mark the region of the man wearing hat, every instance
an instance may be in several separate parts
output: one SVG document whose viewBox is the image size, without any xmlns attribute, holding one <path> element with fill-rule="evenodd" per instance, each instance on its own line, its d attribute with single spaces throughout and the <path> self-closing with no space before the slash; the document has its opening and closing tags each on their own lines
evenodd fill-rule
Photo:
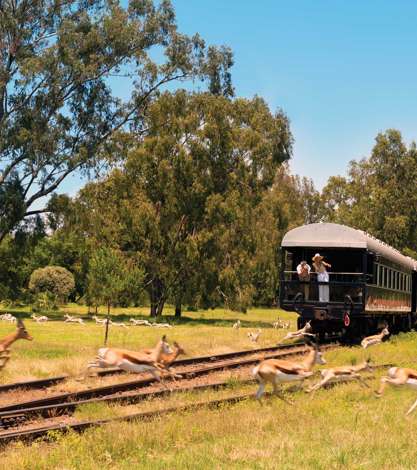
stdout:
<svg viewBox="0 0 417 470">
<path fill-rule="evenodd" d="M 323 257 L 317 252 L 312 259 L 313 261 L 313 266 L 317 274 L 317 281 L 320 283 L 329 283 L 329 276 L 326 267 L 331 268 L 330 264 L 323 261 Z M 329 286 L 325 285 L 319 284 L 319 302 L 329 302 Z"/>
</svg>

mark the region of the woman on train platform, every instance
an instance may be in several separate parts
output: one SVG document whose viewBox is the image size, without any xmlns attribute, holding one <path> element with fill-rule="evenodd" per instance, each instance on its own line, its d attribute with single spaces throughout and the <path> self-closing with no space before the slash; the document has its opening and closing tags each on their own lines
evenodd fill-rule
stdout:
<svg viewBox="0 0 417 470">
<path fill-rule="evenodd" d="M 317 252 L 312 259 L 314 268 L 317 275 L 317 281 L 320 283 L 329 283 L 329 276 L 326 268 L 331 268 L 330 264 L 323 261 L 323 257 Z M 319 302 L 329 302 L 329 286 L 327 285 L 319 284 Z"/>
</svg>

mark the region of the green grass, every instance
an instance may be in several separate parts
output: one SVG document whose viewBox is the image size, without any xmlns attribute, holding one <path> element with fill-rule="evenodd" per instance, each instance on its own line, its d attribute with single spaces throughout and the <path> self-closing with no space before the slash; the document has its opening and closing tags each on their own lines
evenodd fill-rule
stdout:
<svg viewBox="0 0 417 470">
<path fill-rule="evenodd" d="M 406 419 L 404 413 L 417 397 L 414 391 L 389 388 L 382 399 L 375 398 L 373 391 L 379 386 L 379 378 L 386 371 L 378 368 L 369 380 L 370 390 L 357 383 L 343 384 L 311 394 L 296 392 L 290 396 L 296 404 L 290 406 L 275 398 L 265 398 L 262 405 L 252 400 L 214 410 L 201 409 L 164 416 L 150 422 L 114 423 L 80 434 L 54 435 L 54 443 L 12 444 L 2 453 L 1 468 L 37 470 L 56 469 L 121 469 L 304 469 L 415 469 L 417 459 L 415 437 L 417 430 L 417 412 Z M 16 378 L 18 365 L 34 374 L 46 370 L 53 371 L 78 370 L 101 343 L 103 329 L 95 325 L 65 325 L 58 321 L 48 325 L 37 325 L 28 320 L 27 327 L 35 337 L 34 343 L 17 342 L 10 363 L 2 372 Z M 270 310 L 255 309 L 245 316 L 225 311 L 204 312 L 205 320 L 214 320 L 210 325 L 197 321 L 192 326 L 185 323 L 167 331 L 170 339 L 179 341 L 192 356 L 252 346 L 245 333 L 261 322 L 271 323 L 279 313 L 281 317 L 295 319 L 292 315 Z M 347 347 L 325 352 L 327 366 L 357 363 L 370 356 L 373 363 L 416 367 L 417 334 L 410 333 L 399 335 L 380 345 L 364 350 L 358 347 Z M 255 392 L 256 385 L 241 385 L 232 377 L 228 387 L 217 391 L 177 394 L 128 406 L 95 404 L 82 407 L 76 414 L 78 420 L 114 416 L 223 397 L 234 393 Z M 161 333 L 159 329 L 129 328 L 128 333 L 118 330 L 111 331 L 111 344 L 128 346 L 151 346 Z M 265 327 L 261 345 L 274 344 L 286 332 Z M 244 328 L 238 332 L 220 322 L 244 318 L 252 328 Z M 53 358 L 36 359 L 51 349 Z M 1 334 L 13 327 L 1 323 Z M 310 382 L 318 380 L 317 374 Z"/>
<path fill-rule="evenodd" d="M 170 341 L 175 340 L 181 344 L 190 356 L 221 353 L 241 349 L 274 345 L 286 334 L 287 330 L 273 330 L 271 325 L 278 315 L 282 318 L 291 319 L 294 329 L 296 325 L 296 315 L 274 309 L 253 309 L 246 315 L 219 309 L 200 312 L 193 312 L 169 329 L 160 329 L 143 326 L 133 326 L 128 328 L 110 327 L 108 345 L 136 350 L 141 348 L 154 346 L 163 334 L 167 334 Z M 86 325 L 63 323 L 63 313 L 56 313 L 56 320 L 38 324 L 29 318 L 25 319 L 26 328 L 34 338 L 32 342 L 21 340 L 12 345 L 12 355 L 7 367 L 2 370 L 0 376 L 0 383 L 56 375 L 64 373 L 76 376 L 82 373 L 87 362 L 95 357 L 98 348 L 103 346 L 104 327 L 87 320 Z M 250 342 L 246 334 L 259 327 L 263 330 L 257 346 Z M 15 325 L 0 321 L 0 338 L 15 330 Z M 132 308 L 127 311 L 118 309 L 116 317 L 128 318 L 133 315 Z M 241 320 L 242 328 L 238 331 L 232 329 L 232 325 L 237 319 Z M 19 311 L 20 316 L 29 313 Z M 164 321 L 172 318 L 163 316 Z M 75 309 L 75 305 L 68 308 Z"/>
</svg>

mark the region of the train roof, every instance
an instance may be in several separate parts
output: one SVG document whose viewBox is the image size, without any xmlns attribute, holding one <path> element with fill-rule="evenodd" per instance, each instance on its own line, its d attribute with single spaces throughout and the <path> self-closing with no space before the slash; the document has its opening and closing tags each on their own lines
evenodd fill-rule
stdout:
<svg viewBox="0 0 417 470">
<path fill-rule="evenodd" d="M 417 270 L 417 261 L 402 254 L 397 250 L 385 243 L 362 231 L 343 225 L 332 223 L 316 223 L 314 224 L 304 225 L 289 231 L 283 238 L 281 247 L 304 247 L 327 248 L 345 248 L 366 249 L 380 255 L 385 258 L 395 263 L 404 265 L 411 269 Z"/>
</svg>

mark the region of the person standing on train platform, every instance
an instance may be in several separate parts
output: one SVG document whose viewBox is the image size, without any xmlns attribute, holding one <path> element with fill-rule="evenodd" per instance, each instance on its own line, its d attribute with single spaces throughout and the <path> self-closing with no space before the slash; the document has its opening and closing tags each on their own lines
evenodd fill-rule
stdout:
<svg viewBox="0 0 417 470">
<path fill-rule="evenodd" d="M 329 283 L 329 275 L 326 268 L 331 268 L 330 264 L 323 261 L 323 257 L 317 252 L 312 259 L 314 268 L 317 275 L 317 281 L 320 283 Z M 327 285 L 319 284 L 319 302 L 329 302 L 329 286 Z"/>
<path fill-rule="evenodd" d="M 300 263 L 297 267 L 297 272 L 299 280 L 303 283 L 304 296 L 304 300 L 307 301 L 309 300 L 309 287 L 311 268 L 307 263 L 307 262 L 303 260 Z"/>
</svg>

